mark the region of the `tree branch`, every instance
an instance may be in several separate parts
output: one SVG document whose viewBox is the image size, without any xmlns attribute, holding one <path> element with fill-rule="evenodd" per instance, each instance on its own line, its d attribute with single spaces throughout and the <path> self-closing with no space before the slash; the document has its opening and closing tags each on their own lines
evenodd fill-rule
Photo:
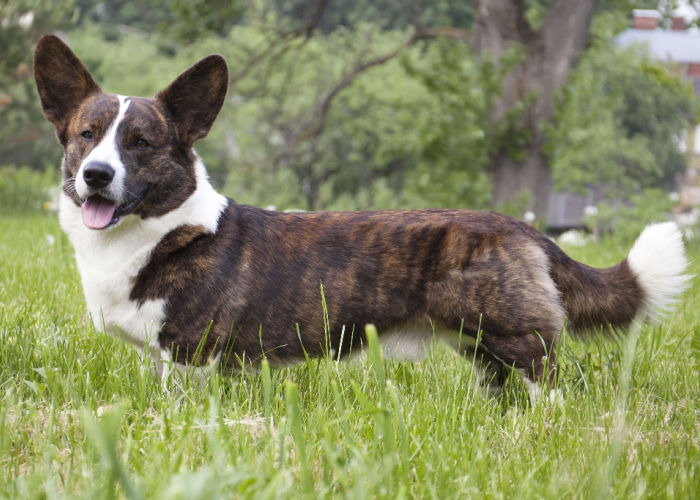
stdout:
<svg viewBox="0 0 700 500">
<path fill-rule="evenodd" d="M 419 33 L 414 32 L 405 40 L 389 52 L 359 63 L 343 75 L 338 82 L 334 85 L 322 96 L 315 102 L 307 116 L 311 116 L 308 120 L 312 123 L 295 136 L 293 143 L 295 145 L 321 134 L 325 126 L 325 121 L 328 110 L 332 101 L 341 90 L 347 87 L 362 73 L 369 68 L 380 65 L 394 58 L 405 49 L 413 44 L 418 40 L 422 38 Z"/>
<path fill-rule="evenodd" d="M 333 100 L 341 90 L 351 85 L 357 77 L 369 68 L 383 64 L 420 40 L 448 38 L 463 42 L 470 46 L 474 51 L 498 60 L 511 43 L 520 43 L 526 46 L 537 47 L 543 42 L 551 60 L 560 62 L 557 56 L 566 55 L 565 64 L 553 64 L 552 88 L 560 86 L 574 63 L 574 59 L 588 40 L 588 27 L 593 14 L 596 0 L 554 0 L 540 29 L 535 32 L 525 18 L 525 5 L 523 0 L 485 0 L 478 3 L 475 13 L 475 27 L 470 29 L 449 26 L 425 28 L 421 26 L 418 17 L 414 22 L 414 30 L 410 36 L 389 52 L 358 63 L 343 75 L 334 85 L 313 104 L 302 123 L 307 123 L 290 141 L 291 150 L 300 143 L 318 136 L 323 132 L 328 111 Z M 317 10 L 312 18 L 317 20 L 320 14 Z"/>
<path fill-rule="evenodd" d="M 311 38 L 320 20 L 328 1 L 329 0 L 317 0 L 315 4 L 311 15 L 307 21 L 300 27 L 287 31 L 277 32 L 273 41 L 269 41 L 266 47 L 256 54 L 250 57 L 241 70 L 231 77 L 230 82 L 235 83 L 244 77 L 263 60 L 269 57 L 277 57 L 283 54 L 289 50 L 291 41 L 302 36 L 304 37 L 304 42 Z"/>
</svg>

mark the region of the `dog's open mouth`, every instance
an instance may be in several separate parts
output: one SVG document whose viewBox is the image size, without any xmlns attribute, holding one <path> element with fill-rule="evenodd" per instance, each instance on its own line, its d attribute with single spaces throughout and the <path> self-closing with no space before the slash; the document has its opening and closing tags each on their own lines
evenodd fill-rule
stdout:
<svg viewBox="0 0 700 500">
<path fill-rule="evenodd" d="M 132 213 L 141 201 L 141 196 L 134 199 L 119 206 L 113 201 L 99 195 L 92 195 L 85 200 L 81 206 L 82 219 L 85 226 L 92 229 L 104 229 L 117 223 L 122 216 Z"/>
</svg>

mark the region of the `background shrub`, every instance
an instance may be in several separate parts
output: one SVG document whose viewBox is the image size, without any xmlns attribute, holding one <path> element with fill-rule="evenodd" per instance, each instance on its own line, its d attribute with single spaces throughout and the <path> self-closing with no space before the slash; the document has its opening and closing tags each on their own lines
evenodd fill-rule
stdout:
<svg viewBox="0 0 700 500">
<path fill-rule="evenodd" d="M 52 209 L 55 205 L 55 196 L 52 192 L 58 183 L 58 173 L 52 170 L 38 171 L 25 166 L 16 167 L 11 165 L 0 166 L 0 211 L 4 213 L 37 212 L 47 209 Z"/>
</svg>

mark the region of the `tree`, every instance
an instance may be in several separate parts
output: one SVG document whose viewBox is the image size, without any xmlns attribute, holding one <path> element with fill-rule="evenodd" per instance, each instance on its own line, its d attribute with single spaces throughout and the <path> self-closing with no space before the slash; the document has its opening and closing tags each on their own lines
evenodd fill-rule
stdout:
<svg viewBox="0 0 700 500">
<path fill-rule="evenodd" d="M 522 51 L 522 59 L 505 75 L 501 98 L 494 104 L 491 120 L 497 120 L 509 113 L 517 110 L 519 115 L 512 123 L 513 132 L 526 131 L 530 136 L 516 155 L 508 154 L 509 148 L 499 148 L 492 157 L 491 174 L 494 189 L 492 203 L 498 204 L 514 200 L 522 190 L 527 190 L 533 197 L 529 207 L 540 217 L 546 217 L 551 186 L 551 171 L 544 153 L 545 137 L 543 125 L 553 116 L 555 91 L 563 85 L 589 40 L 589 30 L 595 7 L 595 0 L 554 0 L 541 14 L 541 21 L 538 26 L 526 18 L 526 2 L 515 0 L 488 0 L 479 3 L 471 45 L 476 52 L 497 62 L 503 57 L 509 48 L 516 47 Z M 523 110 L 518 109 L 526 101 Z"/>
<path fill-rule="evenodd" d="M 516 200 L 524 190 L 531 195 L 529 207 L 542 217 L 546 216 L 548 197 L 552 185 L 551 172 L 544 153 L 545 138 L 544 125 L 553 116 L 555 91 L 563 85 L 589 40 L 589 29 L 596 5 L 596 0 L 554 0 L 550 1 L 500 0 L 481 0 L 474 6 L 471 28 L 449 25 L 426 26 L 420 11 L 414 12 L 411 33 L 407 39 L 389 52 L 358 62 L 355 67 L 347 71 L 332 89 L 319 99 L 310 113 L 311 120 L 299 122 L 298 137 L 305 139 L 321 133 L 330 102 L 344 88 L 350 85 L 359 74 L 369 68 L 384 63 L 419 41 L 447 37 L 466 43 L 483 62 L 490 62 L 496 66 L 507 64 L 499 96 L 493 101 L 487 129 L 497 133 L 491 153 L 489 171 L 493 187 L 493 204 L 498 205 Z M 520 55 L 514 62 L 513 53 Z"/>
<path fill-rule="evenodd" d="M 585 65 L 566 86 L 573 68 L 593 44 L 603 55 L 610 52 L 611 31 L 591 34 L 589 28 L 594 0 L 499 0 L 476 2 L 413 0 L 407 9 L 403 0 L 345 2 L 288 0 L 252 1 L 242 17 L 228 14 L 212 18 L 222 0 L 184 3 L 180 0 L 117 1 L 96 9 L 86 0 L 74 0 L 83 10 L 72 20 L 92 19 L 67 33 L 71 42 L 106 91 L 139 95 L 151 94 L 185 67 L 209 52 L 225 54 L 232 73 L 228 102 L 209 138 L 197 145 L 216 183 L 241 201 L 307 209 L 442 206 L 484 208 L 495 193 L 497 204 L 528 199 L 531 207 L 546 205 L 553 175 L 558 182 L 590 181 L 590 171 L 619 178 L 631 172 L 658 181 L 655 162 L 665 165 L 679 156 L 666 146 L 678 128 L 676 122 L 652 131 L 650 120 L 639 113 L 631 99 L 642 97 L 625 86 L 651 85 L 646 91 L 670 114 L 688 100 L 672 98 L 674 79 L 661 77 L 653 65 L 627 65 L 617 80 L 604 79 L 604 72 L 618 64 L 614 57 Z M 29 74 L 22 84 L 31 115 L 20 128 L 3 128 L 11 139 L 44 130 Z M 27 143 L 33 148 L 56 152 L 51 132 L 41 132 L 40 140 Z M 593 140 L 595 157 L 611 168 L 598 172 L 585 163 Z M 25 58 L 29 65 L 36 34 L 26 34 Z M 57 162 L 51 156 L 24 152 L 40 165 Z M 604 3 L 618 20 L 625 0 Z M 9 66 L 0 76 L 7 78 L 18 64 L 2 61 Z M 615 99 L 604 101 L 605 89 L 615 89 Z M 0 152 L 6 160 L 9 141 L 0 143 Z M 560 17 L 576 27 L 555 26 Z M 635 127 L 639 131 L 622 136 L 616 132 Z"/>
<path fill-rule="evenodd" d="M 97 22 L 111 31 L 106 34 L 110 38 L 118 35 L 114 31 L 114 27 L 125 27 L 145 33 L 157 31 L 178 40 L 180 44 L 191 44 L 201 37 L 213 34 L 224 36 L 232 26 L 239 22 L 243 9 L 239 0 L 111 0 L 107 2 L 95 2 L 91 0 L 75 0 L 80 14 L 78 25 L 88 18 L 92 23 Z"/>
<path fill-rule="evenodd" d="M 409 174 L 421 180 L 404 186 L 415 194 L 424 179 L 430 179 L 432 190 L 444 187 L 459 194 L 459 179 L 485 186 L 474 173 L 486 165 L 493 186 L 492 205 L 499 207 L 529 197 L 529 205 L 541 218 L 546 216 L 554 164 L 559 187 L 565 180 L 578 187 L 604 182 L 628 192 L 662 182 L 667 183 L 683 166 L 683 159 L 675 143 L 688 118 L 687 110 L 695 107 L 687 88 L 658 65 L 617 53 L 612 47 L 611 37 L 624 26 L 622 13 L 627 14 L 634 2 L 619 0 L 597 6 L 595 0 L 485 0 L 467 5 L 454 20 L 445 15 L 452 7 L 449 2 L 415 2 L 400 15 L 391 0 L 383 3 L 390 15 L 379 21 L 396 28 L 411 26 L 410 36 L 389 51 L 359 60 L 320 98 L 305 119 L 295 123 L 297 137 L 307 141 L 322 133 L 331 102 L 365 70 L 387 62 L 422 41 L 447 38 L 465 44 L 477 58 L 471 69 L 482 74 L 482 80 L 461 76 L 453 52 L 427 71 L 414 71 L 444 104 L 441 111 L 446 120 L 431 123 L 434 133 L 425 145 L 422 159 Z M 595 11 L 601 20 L 593 41 L 599 55 L 612 54 L 605 72 L 590 63 L 585 71 L 598 71 L 587 89 L 580 78 L 559 102 L 563 108 L 552 127 L 558 98 L 578 62 L 591 46 L 591 29 Z M 364 20 L 361 8 L 327 6 L 325 14 L 315 16 L 328 32 L 334 27 L 327 19 Z M 459 139 L 460 115 L 484 111 L 482 130 L 487 137 L 474 142 L 470 137 L 473 127 L 465 126 L 463 137 Z M 482 101 L 476 105 L 468 101 L 474 85 L 480 90 Z M 456 75 L 463 81 L 462 88 L 446 83 Z M 499 91 L 491 91 L 496 79 Z M 443 44 L 443 56 L 449 52 Z M 474 58 L 463 53 L 464 60 Z"/>
</svg>

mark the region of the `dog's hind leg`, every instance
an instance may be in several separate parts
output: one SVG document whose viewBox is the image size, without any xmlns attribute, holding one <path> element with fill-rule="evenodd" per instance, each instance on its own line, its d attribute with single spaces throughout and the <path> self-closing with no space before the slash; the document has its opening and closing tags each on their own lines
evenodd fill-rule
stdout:
<svg viewBox="0 0 700 500">
<path fill-rule="evenodd" d="M 515 370 L 522 378 L 527 387 L 533 407 L 541 398 L 542 390 L 554 391 L 556 383 L 556 357 L 555 348 L 558 332 L 543 335 L 536 331 L 516 336 L 485 335 L 482 341 L 484 346 L 491 354 L 505 365 Z"/>
<path fill-rule="evenodd" d="M 539 246 L 527 238 L 514 238 L 474 256 L 464 269 L 452 269 L 429 289 L 429 313 L 440 322 L 455 328 L 460 325 L 473 336 L 482 330 L 479 347 L 484 349 L 491 357 L 527 376 L 530 381 L 552 388 L 555 376 L 555 346 L 564 324 L 565 313 L 560 294 L 550 274 L 550 268 L 547 256 Z M 496 364 L 492 358 L 481 356 L 492 364 Z"/>
<path fill-rule="evenodd" d="M 496 358 L 506 365 L 520 371 L 523 375 L 527 375 L 534 382 L 547 382 L 552 381 L 555 374 L 555 354 L 554 350 L 556 338 L 551 335 L 543 335 L 535 331 L 518 335 L 503 336 L 491 334 L 484 334 L 482 341 L 483 346 Z"/>
</svg>

